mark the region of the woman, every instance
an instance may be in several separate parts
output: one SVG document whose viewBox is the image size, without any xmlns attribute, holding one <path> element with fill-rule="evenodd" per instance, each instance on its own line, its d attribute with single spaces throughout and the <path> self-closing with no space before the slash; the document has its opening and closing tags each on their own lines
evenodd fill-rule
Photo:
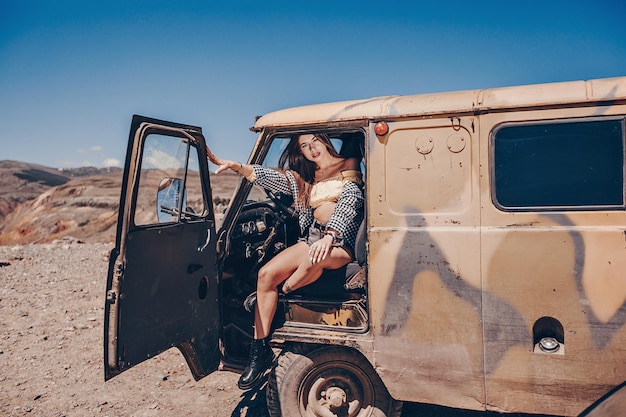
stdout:
<svg viewBox="0 0 626 417">
<path fill-rule="evenodd" d="M 360 161 L 355 158 L 344 158 L 336 152 L 328 136 L 324 134 L 304 134 L 292 139 L 279 160 L 280 169 L 276 170 L 254 165 L 246 165 L 232 161 L 219 159 L 209 152 L 209 160 L 218 166 L 217 173 L 230 169 L 244 176 L 250 181 L 275 192 L 282 192 L 293 196 L 295 208 L 298 214 L 302 237 L 298 242 L 279 253 L 259 270 L 257 284 L 254 325 L 254 337 L 251 347 L 249 363 L 238 382 L 239 388 L 245 390 L 254 387 L 274 361 L 274 355 L 269 345 L 271 324 L 277 308 L 279 289 L 286 294 L 317 280 L 325 269 L 339 269 L 354 259 L 354 245 L 358 229 L 363 217 L 363 200 Z"/>
</svg>

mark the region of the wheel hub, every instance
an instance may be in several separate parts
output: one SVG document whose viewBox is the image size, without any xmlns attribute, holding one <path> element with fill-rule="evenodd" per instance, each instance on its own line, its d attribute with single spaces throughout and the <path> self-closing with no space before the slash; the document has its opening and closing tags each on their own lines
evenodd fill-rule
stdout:
<svg viewBox="0 0 626 417">
<path fill-rule="evenodd" d="M 308 397 L 308 405 L 307 409 L 312 416 L 319 417 L 336 417 L 339 415 L 350 417 L 356 417 L 359 413 L 360 405 L 360 401 L 356 399 L 352 401 L 348 402 L 348 396 L 345 390 L 341 387 L 336 385 L 324 378 L 319 378 L 311 387 Z"/>
<path fill-rule="evenodd" d="M 326 399 L 330 406 L 331 410 L 339 408 L 345 406 L 346 402 L 347 402 L 347 398 L 346 394 L 344 390 L 338 387 L 330 387 L 325 391 L 321 393 L 321 397 Z"/>
</svg>

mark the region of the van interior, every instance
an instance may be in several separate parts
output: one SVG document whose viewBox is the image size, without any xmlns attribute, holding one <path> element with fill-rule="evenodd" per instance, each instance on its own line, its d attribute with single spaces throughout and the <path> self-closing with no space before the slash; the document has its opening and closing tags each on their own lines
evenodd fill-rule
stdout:
<svg viewBox="0 0 626 417">
<path fill-rule="evenodd" d="M 254 313 L 250 305 L 244 308 L 244 301 L 256 288 L 257 271 L 279 252 L 297 241 L 299 234 L 298 218 L 291 208 L 291 196 L 276 194 L 243 180 L 242 187 L 248 187 L 247 199 L 228 232 L 227 248 L 222 265 L 222 331 L 223 351 L 225 362 L 233 364 L 244 363 L 247 359 L 252 332 Z M 287 295 L 280 293 L 278 306 L 273 325 L 274 330 L 287 325 L 292 330 L 310 331 L 314 329 L 320 330 L 362 333 L 368 330 L 366 265 L 366 232 L 364 220 L 359 229 L 356 241 L 355 258 L 352 263 L 338 270 L 326 270 L 320 279 Z M 364 132 L 360 130 L 353 131 L 326 132 L 340 155 L 346 157 L 355 157 L 362 161 L 361 170 L 365 179 L 364 150 Z M 291 138 L 306 132 L 273 135 L 269 148 L 262 158 L 262 165 L 275 168 L 282 152 Z"/>
</svg>

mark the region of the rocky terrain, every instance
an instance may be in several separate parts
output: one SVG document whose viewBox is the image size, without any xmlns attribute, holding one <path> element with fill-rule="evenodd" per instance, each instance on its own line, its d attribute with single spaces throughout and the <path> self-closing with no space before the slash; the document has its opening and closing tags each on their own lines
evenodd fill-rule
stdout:
<svg viewBox="0 0 626 417">
<path fill-rule="evenodd" d="M 216 417 L 241 416 L 265 416 L 264 401 L 257 392 L 243 394 L 236 387 L 237 374 L 225 371 L 217 372 L 197 382 L 193 379 L 181 354 L 176 350 L 169 351 L 105 383 L 103 367 L 103 321 L 107 260 L 112 243 L 82 243 L 72 238 L 65 238 L 51 243 L 23 245 L 0 246 L 0 416 L 78 417 L 89 416 L 212 416 Z"/>
<path fill-rule="evenodd" d="M 115 237 L 122 176 L 121 168 L 91 168 L 59 169 L 7 160 L 0 162 L 0 245 L 47 243 L 69 236 L 85 242 L 114 242 Z M 224 208 L 224 203 L 228 202 L 239 179 L 236 174 L 225 173 L 220 175 L 218 180 L 212 175 L 213 198 L 219 211 Z"/>
<path fill-rule="evenodd" d="M 73 236 L 85 242 L 114 242 L 115 229 L 122 174 L 122 169 L 107 169 L 85 168 L 66 170 L 61 170 L 13 161 L 0 161 L 0 245 L 39 243 L 51 242 L 65 236 Z"/>
</svg>

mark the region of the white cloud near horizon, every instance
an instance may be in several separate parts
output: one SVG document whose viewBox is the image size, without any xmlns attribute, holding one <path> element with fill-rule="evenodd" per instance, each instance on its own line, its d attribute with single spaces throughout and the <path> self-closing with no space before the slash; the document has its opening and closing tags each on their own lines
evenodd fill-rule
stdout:
<svg viewBox="0 0 626 417">
<path fill-rule="evenodd" d="M 102 161 L 102 165 L 107 168 L 116 167 L 121 167 L 121 161 L 115 158 L 107 158 Z"/>
</svg>

